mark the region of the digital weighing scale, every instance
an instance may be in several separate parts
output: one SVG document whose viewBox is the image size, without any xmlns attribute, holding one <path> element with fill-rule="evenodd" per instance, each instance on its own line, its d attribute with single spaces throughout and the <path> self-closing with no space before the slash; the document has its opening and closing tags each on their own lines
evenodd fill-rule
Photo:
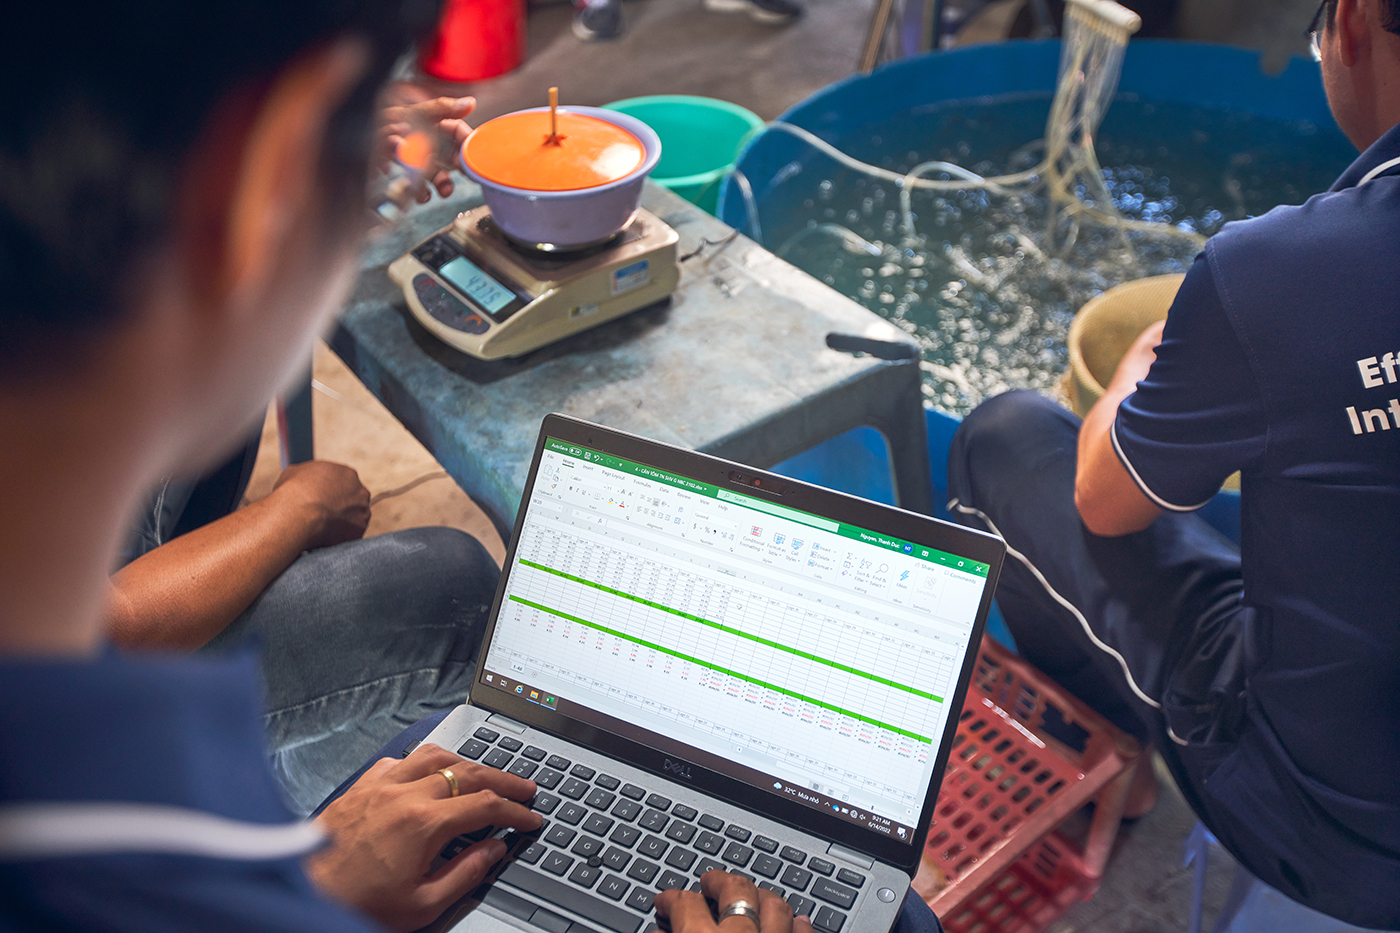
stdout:
<svg viewBox="0 0 1400 933">
<path fill-rule="evenodd" d="M 483 361 L 515 357 L 663 300 L 676 289 L 679 279 L 676 231 L 642 208 L 623 231 L 603 243 L 567 252 L 543 245 L 527 246 L 507 237 L 492 220 L 488 206 L 468 211 L 388 266 L 390 278 L 401 286 L 413 316 L 441 341 Z"/>
</svg>

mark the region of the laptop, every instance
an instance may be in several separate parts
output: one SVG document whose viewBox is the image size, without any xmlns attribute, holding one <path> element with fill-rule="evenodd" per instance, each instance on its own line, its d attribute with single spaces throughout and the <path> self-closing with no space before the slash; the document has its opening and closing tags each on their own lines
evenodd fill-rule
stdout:
<svg viewBox="0 0 1400 933">
<path fill-rule="evenodd" d="M 1000 540 L 973 530 L 559 415 L 543 422 L 467 705 L 456 708 L 425 740 L 538 783 L 533 805 L 547 821 L 536 834 L 500 833 L 513 848 L 489 880 L 440 919 L 432 929 L 642 933 L 657 927 L 652 898 L 666 887 L 693 888 L 714 867 L 739 872 L 781 895 L 823 933 L 890 930 L 916 870 L 1005 551 Z M 439 859 L 453 857 L 485 832 L 451 842 Z"/>
</svg>

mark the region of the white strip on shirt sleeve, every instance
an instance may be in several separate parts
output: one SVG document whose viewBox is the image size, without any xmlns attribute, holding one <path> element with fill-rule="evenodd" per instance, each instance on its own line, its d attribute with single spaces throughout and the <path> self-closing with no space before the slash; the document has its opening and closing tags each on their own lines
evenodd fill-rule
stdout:
<svg viewBox="0 0 1400 933">
<path fill-rule="evenodd" d="M 1163 509 L 1182 513 L 1196 511 L 1208 503 L 1209 499 L 1195 505 L 1183 506 L 1173 504 L 1166 501 L 1149 488 L 1127 457 L 1121 447 L 1116 432 L 1117 417 L 1110 425 L 1110 435 L 1113 448 L 1119 459 L 1137 486 L 1154 504 Z"/>
<path fill-rule="evenodd" d="M 196 856 L 230 860 L 263 861 L 299 856 L 317 849 L 325 838 L 320 829 L 310 822 L 300 821 L 276 824 L 265 824 L 237 821 L 191 809 L 161 805 L 103 802 L 63 802 L 59 803 L 14 803 L 0 806 L 0 861 L 16 862 L 52 858 L 122 854 L 162 854 Z"/>
<path fill-rule="evenodd" d="M 1357 188 L 1368 183 L 1393 168 L 1400 165 L 1400 158 L 1394 158 L 1377 166 L 1365 174 L 1357 183 Z"/>
</svg>

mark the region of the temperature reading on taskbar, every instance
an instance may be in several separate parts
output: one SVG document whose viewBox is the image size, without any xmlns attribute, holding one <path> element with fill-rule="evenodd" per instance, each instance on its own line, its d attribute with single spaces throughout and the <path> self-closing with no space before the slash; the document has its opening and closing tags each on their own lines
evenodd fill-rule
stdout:
<svg viewBox="0 0 1400 933">
<path fill-rule="evenodd" d="M 550 441 L 541 462 L 485 667 L 488 676 L 558 699 L 558 711 L 587 721 L 589 710 L 684 744 L 698 763 L 910 843 L 949 711 L 945 702 L 955 685 L 986 578 L 986 565 L 901 542 L 625 461 Z"/>
</svg>

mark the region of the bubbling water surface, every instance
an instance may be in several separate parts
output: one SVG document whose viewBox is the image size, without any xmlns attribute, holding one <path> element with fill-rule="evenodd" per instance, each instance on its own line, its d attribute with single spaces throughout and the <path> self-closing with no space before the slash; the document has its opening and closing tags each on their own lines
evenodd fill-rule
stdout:
<svg viewBox="0 0 1400 933">
<path fill-rule="evenodd" d="M 1094 295 L 1131 279 L 1188 269 L 1197 246 L 1184 238 L 1120 231 L 1087 221 L 1050 225 L 1053 215 L 1043 190 L 1008 197 L 980 190 L 912 193 L 914 231 L 906 230 L 897 185 L 841 168 L 821 157 L 785 184 L 807 186 L 796 211 L 777 225 L 765 218 L 765 241 L 781 256 L 904 329 L 922 349 L 926 397 L 940 410 L 962 416 L 984 399 L 1013 387 L 1052 391 L 1067 363 L 1066 334 L 1074 313 Z M 1296 204 L 1327 188 L 1355 155 L 1338 131 L 1232 112 L 1146 102 L 1120 96 L 1101 128 L 1096 148 L 1115 207 L 1128 218 L 1166 223 L 1209 236 L 1229 221 L 1258 215 L 1280 204 Z M 850 134 L 842 148 L 859 158 L 902 173 L 931 158 L 952 161 L 988 177 L 1032 168 L 1042 156 L 1036 146 L 1006 147 L 1007 126 L 1043 126 L 1046 100 L 1028 97 L 960 107 L 934 106 Z"/>
</svg>

